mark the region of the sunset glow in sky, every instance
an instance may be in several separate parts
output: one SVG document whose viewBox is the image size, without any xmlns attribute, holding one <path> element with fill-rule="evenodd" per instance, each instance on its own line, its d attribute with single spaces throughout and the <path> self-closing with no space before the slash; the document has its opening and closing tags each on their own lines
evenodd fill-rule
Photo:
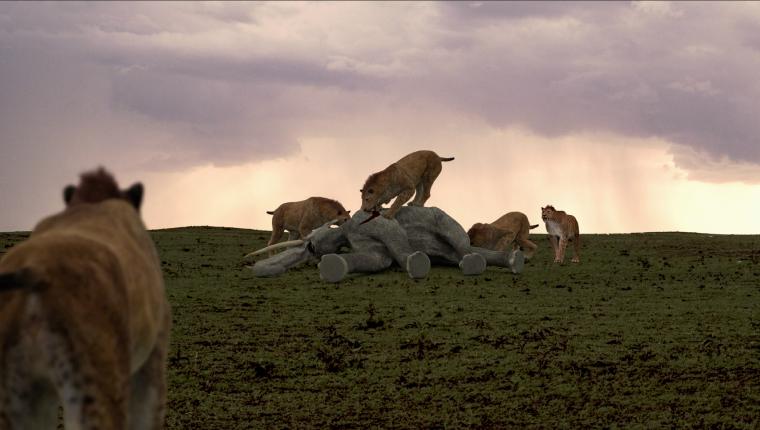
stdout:
<svg viewBox="0 0 760 430">
<path fill-rule="evenodd" d="M 577 216 L 582 233 L 665 231 L 759 234 L 760 193 L 760 2 L 585 2 L 223 3 L 0 3 L 0 231 L 30 230 L 39 219 L 62 209 L 62 189 L 84 171 L 102 165 L 111 170 L 124 187 L 139 179 L 147 186 L 143 214 L 149 228 L 202 225 L 271 229 L 269 211 L 283 203 L 317 195 L 337 199 L 354 212 L 360 205 L 360 189 L 366 177 L 416 149 L 429 149 L 457 159 L 445 164 L 427 205 L 441 207 L 467 228 L 475 222 L 489 222 L 512 210 L 525 212 L 532 223 L 540 223 L 540 208 L 548 203 Z"/>
</svg>

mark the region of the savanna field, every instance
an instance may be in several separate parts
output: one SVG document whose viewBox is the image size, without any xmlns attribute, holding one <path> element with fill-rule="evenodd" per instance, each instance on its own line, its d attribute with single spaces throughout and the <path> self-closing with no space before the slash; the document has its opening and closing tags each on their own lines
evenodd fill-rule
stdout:
<svg viewBox="0 0 760 430">
<path fill-rule="evenodd" d="M 456 268 L 434 267 L 426 280 L 412 281 L 401 270 L 352 278 L 337 285 L 321 282 L 315 265 L 305 266 L 277 278 L 254 278 L 243 255 L 266 244 L 269 232 L 227 228 L 191 227 L 151 232 L 158 246 L 174 318 L 170 351 L 167 427 L 173 429 L 317 428 L 760 428 L 760 236 L 728 236 L 680 233 L 583 235 L 582 264 L 555 265 L 546 235 L 530 235 L 541 248 L 520 276 L 495 267 L 478 277 L 463 277 Z M 0 233 L 0 254 L 27 237 L 27 233 Z"/>
</svg>

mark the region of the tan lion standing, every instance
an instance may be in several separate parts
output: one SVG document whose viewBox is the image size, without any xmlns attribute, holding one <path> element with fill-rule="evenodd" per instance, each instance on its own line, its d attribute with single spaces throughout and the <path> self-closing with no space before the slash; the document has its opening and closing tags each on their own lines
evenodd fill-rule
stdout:
<svg viewBox="0 0 760 430">
<path fill-rule="evenodd" d="M 563 211 L 558 211 L 550 204 L 545 207 L 541 207 L 542 215 L 552 247 L 555 253 L 555 263 L 564 263 L 565 251 L 568 241 L 573 241 L 574 245 L 574 255 L 571 262 L 579 262 L 580 239 L 578 223 L 575 217 Z"/>
<path fill-rule="evenodd" d="M 154 245 L 140 218 L 138 211 L 143 195 L 142 184 L 137 184 L 121 192 L 114 180 L 104 169 L 82 175 L 79 187 L 68 186 L 64 193 L 67 209 L 40 221 L 29 239 L 11 249 L 0 262 L 0 429 L 56 429 L 58 406 L 62 404 L 65 429 L 161 429 L 164 422 L 166 394 L 166 358 L 171 320 L 170 309 L 165 294 L 160 262 Z"/>
<path fill-rule="evenodd" d="M 302 201 L 282 203 L 275 211 L 267 211 L 268 214 L 273 215 L 272 222 L 272 234 L 268 246 L 279 242 L 285 230 L 289 231 L 289 239 L 293 240 L 306 237 L 312 230 L 333 219 L 339 225 L 351 218 L 349 212 L 344 208 L 342 204 L 334 200 L 321 197 L 311 197 Z"/>
<path fill-rule="evenodd" d="M 508 251 L 515 249 L 522 248 L 525 252 L 526 259 L 532 258 L 538 246 L 528 239 L 530 231 L 539 225 L 530 225 L 528 218 L 523 212 L 509 212 L 491 223 L 475 223 L 468 231 L 471 245 L 484 248 L 501 251 Z"/>
<path fill-rule="evenodd" d="M 362 196 L 362 210 L 372 212 L 374 216 L 378 216 L 381 205 L 389 203 L 395 196 L 395 200 L 390 209 L 381 214 L 387 218 L 393 218 L 402 205 L 414 196 L 414 200 L 408 204 L 414 206 L 423 206 L 430 196 L 430 191 L 433 183 L 442 170 L 441 162 L 454 160 L 454 158 L 441 158 L 435 152 L 427 150 L 420 150 L 407 155 L 383 170 L 369 176 L 361 190 Z"/>
</svg>

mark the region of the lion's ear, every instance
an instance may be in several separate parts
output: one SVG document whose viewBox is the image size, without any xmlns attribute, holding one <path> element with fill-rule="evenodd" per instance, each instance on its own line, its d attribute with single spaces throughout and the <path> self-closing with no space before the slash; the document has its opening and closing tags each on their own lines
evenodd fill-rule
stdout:
<svg viewBox="0 0 760 430">
<path fill-rule="evenodd" d="M 64 188 L 63 193 L 64 201 L 66 205 L 68 205 L 72 198 L 76 190 L 76 187 L 72 185 L 69 185 Z"/>
<path fill-rule="evenodd" d="M 142 202 L 144 191 L 144 186 L 140 183 L 134 183 L 131 187 L 127 189 L 124 193 L 125 198 L 131 203 L 136 210 L 139 210 Z"/>
</svg>

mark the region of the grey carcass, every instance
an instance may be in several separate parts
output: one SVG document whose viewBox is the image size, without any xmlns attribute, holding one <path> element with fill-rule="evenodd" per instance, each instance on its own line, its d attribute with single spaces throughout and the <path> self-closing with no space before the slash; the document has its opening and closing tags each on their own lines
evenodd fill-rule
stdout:
<svg viewBox="0 0 760 430">
<path fill-rule="evenodd" d="M 303 240 L 292 241 L 265 248 L 252 254 L 265 252 L 275 247 L 292 246 L 285 251 L 255 263 L 253 269 L 256 276 L 274 276 L 284 273 L 289 269 L 312 259 L 321 259 L 318 265 L 322 279 L 331 282 L 338 282 L 351 273 L 373 273 L 388 269 L 394 262 L 406 270 L 412 279 L 423 278 L 428 274 L 431 264 L 458 265 L 465 275 L 476 275 L 483 272 L 487 264 L 509 268 L 515 273 L 522 272 L 524 257 L 521 251 L 499 252 L 471 246 L 467 234 L 460 224 L 443 211 L 434 207 L 403 206 L 393 219 L 377 217 L 368 220 L 372 214 L 358 210 L 351 219 L 338 227 L 327 224 L 316 229 Z M 337 253 L 345 246 L 350 250 L 345 253 Z"/>
</svg>

